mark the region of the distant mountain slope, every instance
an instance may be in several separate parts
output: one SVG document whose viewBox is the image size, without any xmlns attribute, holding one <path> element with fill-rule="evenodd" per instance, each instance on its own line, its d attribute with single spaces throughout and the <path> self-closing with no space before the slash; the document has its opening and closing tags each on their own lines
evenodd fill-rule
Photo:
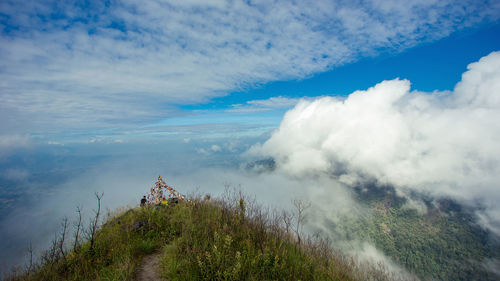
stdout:
<svg viewBox="0 0 500 281">
<path fill-rule="evenodd" d="M 355 220 L 345 218 L 342 222 L 330 225 L 340 239 L 369 241 L 411 272 L 415 273 L 424 280 L 431 278 L 435 280 L 498 280 L 500 276 L 495 275 L 487 268 L 495 259 L 500 260 L 500 246 L 493 234 L 485 231 L 476 224 L 470 211 L 448 199 L 444 199 L 434 202 L 429 201 L 425 202 L 427 211 L 420 214 L 416 209 L 408 208 L 406 199 L 396 196 L 394 190 L 389 187 L 373 187 L 356 190 L 357 199 L 370 210 L 370 214 Z"/>
</svg>

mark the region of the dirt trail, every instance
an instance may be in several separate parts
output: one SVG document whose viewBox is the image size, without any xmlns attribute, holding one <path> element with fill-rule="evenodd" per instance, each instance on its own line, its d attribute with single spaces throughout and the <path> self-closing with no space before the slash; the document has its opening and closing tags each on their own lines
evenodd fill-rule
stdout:
<svg viewBox="0 0 500 281">
<path fill-rule="evenodd" d="M 143 262 L 140 268 L 136 278 L 136 281 L 160 281 L 165 280 L 160 278 L 160 276 L 158 272 L 159 268 L 159 261 L 161 254 L 161 252 L 144 257 Z"/>
</svg>

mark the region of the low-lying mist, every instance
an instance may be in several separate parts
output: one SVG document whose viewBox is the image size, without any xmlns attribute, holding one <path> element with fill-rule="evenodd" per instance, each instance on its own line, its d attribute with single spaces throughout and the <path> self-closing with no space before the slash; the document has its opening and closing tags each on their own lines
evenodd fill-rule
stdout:
<svg viewBox="0 0 500 281">
<path fill-rule="evenodd" d="M 76 220 L 76 207 L 82 207 L 85 223 L 89 222 L 97 203 L 94 192 L 103 192 L 102 204 L 104 212 L 137 206 L 142 196 L 147 194 L 157 177 L 161 174 L 167 183 L 186 195 L 197 193 L 201 194 L 222 195 L 228 188 L 240 190 L 266 208 L 274 208 L 292 211 L 292 200 L 297 199 L 314 203 L 312 208 L 308 209 L 308 221 L 315 222 L 311 217 L 320 205 L 333 220 L 335 216 L 353 216 L 364 210 L 350 197 L 350 191 L 341 183 L 327 175 L 299 178 L 290 176 L 278 168 L 257 164 L 251 159 L 238 153 L 230 153 L 224 149 L 224 142 L 219 139 L 221 149 L 211 150 L 212 143 L 199 142 L 181 143 L 176 146 L 169 142 L 143 151 L 139 144 L 110 144 L 98 147 L 91 154 L 88 145 L 73 147 L 69 149 L 65 147 L 49 148 L 67 156 L 59 157 L 59 161 L 49 161 L 46 154 L 40 152 L 43 156 L 30 156 L 37 159 L 24 167 L 24 177 L 9 182 L 10 190 L 16 191 L 8 208 L 4 208 L 0 220 L 1 234 L 0 245 L 2 252 L 10 254 L 2 255 L 1 263 L 5 266 L 20 265 L 27 261 L 26 253 L 30 242 L 38 255 L 48 247 L 55 234 L 60 230 L 62 219 L 66 216 L 71 222 Z M 42 167 L 45 171 L 33 172 L 43 161 L 52 162 L 48 166 Z M 359 250 L 369 248 L 371 252 L 375 251 L 375 246 L 365 244 Z M 5 199 L 10 195 L 4 193 L 1 199 Z M 306 224 L 305 232 L 312 234 Z M 199 149 L 206 147 L 201 153 Z"/>
</svg>

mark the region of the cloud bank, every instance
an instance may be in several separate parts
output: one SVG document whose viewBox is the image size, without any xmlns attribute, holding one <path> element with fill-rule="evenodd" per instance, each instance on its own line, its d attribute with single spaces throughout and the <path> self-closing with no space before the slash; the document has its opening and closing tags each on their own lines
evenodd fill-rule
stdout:
<svg viewBox="0 0 500 281">
<path fill-rule="evenodd" d="M 55 131 L 64 129 L 95 128 L 117 125 L 125 126 L 171 116 L 177 112 L 173 105 L 206 102 L 211 98 L 271 81 L 302 78 L 366 56 L 375 55 L 380 52 L 398 52 L 423 42 L 436 40 L 465 27 L 498 19 L 500 7 L 497 1 L 405 1 L 404 5 L 397 1 L 368 0 L 359 2 L 327 1 L 300 2 L 290 1 L 170 1 L 148 0 L 64 2 L 48 0 L 42 1 L 8 1 L 0 2 L 0 117 L 3 121 L 1 127 L 5 131 Z"/>
<path fill-rule="evenodd" d="M 478 215 L 483 225 L 500 234 L 500 207 L 495 203 L 500 201 L 500 113 L 500 52 L 495 52 L 470 65 L 453 91 L 426 93 L 410 90 L 410 81 L 399 79 L 384 81 L 365 91 L 357 91 L 344 98 L 325 97 L 312 101 L 300 101 L 294 109 L 286 113 L 280 126 L 264 144 L 252 147 L 252 153 L 273 157 L 279 168 L 296 177 L 326 173 L 349 185 L 369 180 L 375 180 L 380 184 L 389 184 L 395 186 L 399 192 L 416 191 L 436 196 L 447 196 L 483 209 Z"/>
</svg>

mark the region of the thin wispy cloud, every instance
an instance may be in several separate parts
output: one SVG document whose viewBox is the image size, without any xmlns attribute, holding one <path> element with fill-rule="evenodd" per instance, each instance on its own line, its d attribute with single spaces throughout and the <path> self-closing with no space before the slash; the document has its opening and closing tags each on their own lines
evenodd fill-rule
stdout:
<svg viewBox="0 0 500 281">
<path fill-rule="evenodd" d="M 404 1 L 361 1 L 356 3 L 337 1 L 290 2 L 286 1 L 152 1 L 89 1 L 84 4 L 77 2 L 33 1 L 3 1 L 0 5 L 0 89 L 2 130 L 16 132 L 55 130 L 78 128 L 94 128 L 147 122 L 174 115 L 178 104 L 193 104 L 207 102 L 212 98 L 274 80 L 299 79 L 380 52 L 397 52 L 421 43 L 439 39 L 459 29 L 499 18 L 500 5 L 495 1 Z"/>
<path fill-rule="evenodd" d="M 268 99 L 262 100 L 254 100 L 248 101 L 244 104 L 233 104 L 231 108 L 225 111 L 227 112 L 238 113 L 253 113 L 273 110 L 276 109 L 283 109 L 290 108 L 296 105 L 301 99 L 299 98 L 291 98 L 280 96 L 276 97 L 272 97 Z"/>
</svg>

